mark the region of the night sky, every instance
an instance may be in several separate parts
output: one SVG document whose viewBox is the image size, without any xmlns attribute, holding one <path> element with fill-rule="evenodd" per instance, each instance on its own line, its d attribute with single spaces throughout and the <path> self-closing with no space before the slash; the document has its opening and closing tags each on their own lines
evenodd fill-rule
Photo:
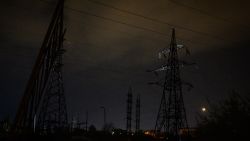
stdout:
<svg viewBox="0 0 250 141">
<path fill-rule="evenodd" d="M 89 122 L 99 128 L 103 125 L 103 112 L 100 106 L 104 106 L 107 111 L 107 122 L 112 122 L 116 127 L 125 129 L 126 121 L 126 99 L 129 86 L 132 87 L 134 101 L 137 94 L 141 94 L 141 129 L 153 129 L 155 124 L 158 109 L 162 92 L 160 87 L 146 84 L 157 79 L 156 75 L 146 72 L 146 70 L 156 68 L 162 64 L 157 58 L 158 52 L 169 44 L 172 26 L 176 28 L 177 43 L 186 45 L 191 50 L 191 55 L 187 56 L 184 52 L 180 52 L 180 59 L 197 63 L 195 67 L 186 67 L 182 69 L 182 79 L 193 84 L 194 88 L 189 92 L 184 88 L 184 101 L 186 106 L 187 116 L 190 126 L 194 127 L 196 123 L 195 117 L 200 111 L 202 106 L 207 106 L 207 99 L 213 102 L 220 100 L 230 93 L 233 89 L 243 94 L 249 94 L 250 69 L 249 64 L 250 45 L 249 41 L 250 31 L 249 0 L 223 0 L 217 1 L 203 0 L 101 0 L 65 0 L 65 25 L 67 32 L 65 36 L 66 40 L 64 44 L 67 51 L 64 56 L 64 64 L 63 73 L 66 99 L 69 117 L 76 116 L 79 112 L 81 120 L 85 120 L 85 111 L 89 111 Z M 0 5 L 0 83 L 0 120 L 8 116 L 14 117 L 19 103 L 24 91 L 37 55 L 40 48 L 56 4 L 56 0 L 4 0 Z"/>
</svg>

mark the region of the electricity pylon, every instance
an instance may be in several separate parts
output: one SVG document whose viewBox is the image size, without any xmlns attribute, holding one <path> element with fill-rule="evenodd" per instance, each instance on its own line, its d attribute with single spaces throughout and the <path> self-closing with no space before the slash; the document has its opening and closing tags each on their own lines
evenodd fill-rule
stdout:
<svg viewBox="0 0 250 141">
<path fill-rule="evenodd" d="M 34 132 L 53 133 L 66 128 L 67 124 L 67 118 L 66 103 L 64 94 L 62 74 L 62 54 L 64 53 L 63 44 L 64 36 L 65 32 L 63 18 L 64 0 L 59 0 L 55 11 L 45 37 L 34 66 L 29 80 L 17 112 L 14 123 L 13 128 L 13 132 L 18 133 L 30 133 Z"/>
<path fill-rule="evenodd" d="M 127 134 L 130 135 L 132 134 L 131 126 L 132 114 L 132 89 L 130 86 L 129 89 L 127 96 L 127 119 L 126 117 L 127 121 L 126 126 Z"/>
<path fill-rule="evenodd" d="M 140 95 L 137 95 L 136 102 L 136 106 L 135 121 L 135 132 L 138 133 L 139 133 L 140 129 L 140 105 L 141 107 L 140 99 Z"/>
<path fill-rule="evenodd" d="M 159 71 L 163 71 L 165 72 L 165 76 L 164 80 L 162 84 L 158 82 L 155 84 L 159 84 L 163 87 L 163 91 L 160 106 L 158 112 L 155 128 L 155 136 L 159 135 L 163 133 L 165 138 L 165 139 L 173 141 L 178 141 L 182 140 L 183 136 L 180 133 L 181 129 L 187 131 L 188 136 L 189 134 L 189 130 L 186 115 L 183 99 L 182 90 L 182 84 L 183 84 L 180 78 L 180 62 L 178 58 L 178 49 L 184 47 L 181 45 L 177 45 L 175 35 L 175 29 L 173 29 L 172 34 L 170 46 L 161 52 L 165 57 L 166 59 L 166 63 L 163 67 L 159 69 L 154 70 L 152 71 L 156 73 Z"/>
</svg>

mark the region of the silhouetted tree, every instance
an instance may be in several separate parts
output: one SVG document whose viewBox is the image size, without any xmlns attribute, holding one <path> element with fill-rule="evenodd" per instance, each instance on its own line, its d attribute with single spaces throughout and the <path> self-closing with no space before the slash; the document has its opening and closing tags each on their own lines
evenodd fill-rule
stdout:
<svg viewBox="0 0 250 141">
<path fill-rule="evenodd" d="M 7 139 L 8 133 L 9 135 L 11 125 L 11 121 L 9 117 L 7 117 L 1 121 L 0 122 L 0 140 L 5 140 L 6 137 Z"/>
<path fill-rule="evenodd" d="M 89 128 L 89 132 L 92 133 L 96 132 L 96 127 L 94 125 L 90 125 Z"/>
<path fill-rule="evenodd" d="M 201 115 L 198 123 L 197 134 L 197 138 L 199 141 L 199 139 L 203 141 L 219 141 L 243 140 L 247 138 L 249 133 L 250 121 L 250 101 L 249 97 L 242 97 L 237 93 L 234 90 L 227 99 L 216 105 L 215 104 L 211 105 L 207 115 Z"/>
<path fill-rule="evenodd" d="M 111 133 L 114 128 L 114 127 L 113 123 L 106 123 L 103 127 L 103 131 L 107 133 Z"/>
</svg>

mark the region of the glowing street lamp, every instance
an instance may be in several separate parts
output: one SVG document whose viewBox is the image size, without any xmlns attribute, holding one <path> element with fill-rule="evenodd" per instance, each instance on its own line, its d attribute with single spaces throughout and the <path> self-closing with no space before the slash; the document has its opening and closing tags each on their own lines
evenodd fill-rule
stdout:
<svg viewBox="0 0 250 141">
<path fill-rule="evenodd" d="M 202 112 L 206 112 L 208 110 L 204 107 L 202 107 L 201 110 Z"/>
</svg>

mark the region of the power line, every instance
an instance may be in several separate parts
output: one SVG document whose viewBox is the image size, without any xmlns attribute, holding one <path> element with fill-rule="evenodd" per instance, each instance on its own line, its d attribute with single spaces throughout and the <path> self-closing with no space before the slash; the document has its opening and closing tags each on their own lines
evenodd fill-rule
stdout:
<svg viewBox="0 0 250 141">
<path fill-rule="evenodd" d="M 128 26 L 128 27 L 132 27 L 138 29 L 146 31 L 148 31 L 161 35 L 167 37 L 171 37 L 168 34 L 161 32 L 151 29 L 147 28 L 132 24 L 117 20 L 107 17 L 102 16 L 95 14 L 85 11 L 76 9 L 66 6 L 65 5 L 65 9 L 66 9 L 79 13 L 92 16 L 95 17 L 100 18 L 104 20 L 110 21 L 116 23 L 117 23 Z M 187 39 L 181 38 L 179 37 L 180 40 L 192 43 L 201 44 L 205 44 L 205 43 L 197 41 L 194 42 L 194 41 Z M 53 3 L 51 2 L 49 2 L 44 0 L 40 0 L 40 1 L 45 2 L 49 4 Z"/>
<path fill-rule="evenodd" d="M 182 3 L 180 2 L 175 1 L 177 0 L 167 0 L 175 4 L 180 6 L 185 7 L 194 11 L 200 12 L 199 13 L 207 16 L 212 17 L 218 20 L 219 20 L 232 24 L 242 25 L 246 27 L 246 26 L 249 27 L 248 25 L 238 23 L 234 22 L 233 21 L 219 16 L 213 15 L 200 9 L 193 7 L 190 6 Z"/>
<path fill-rule="evenodd" d="M 104 20 L 110 21 L 116 23 L 123 24 L 121 25 L 126 25 L 126 26 L 138 29 L 146 31 L 148 31 L 158 34 L 162 35 L 166 37 L 171 37 L 168 34 L 154 30 L 149 28 L 143 27 L 133 24 L 128 23 L 121 21 L 117 20 L 107 17 L 102 16 L 95 14 L 85 11 L 76 9 L 69 7 L 65 6 L 65 10 L 66 9 L 79 13 L 81 13 L 87 15 L 89 15 L 95 17 L 100 18 Z M 205 44 L 205 43 L 197 41 L 193 41 L 191 40 L 178 37 L 181 40 L 192 43 Z"/>
<path fill-rule="evenodd" d="M 115 20 L 111 18 L 102 16 L 95 14 L 85 11 L 76 9 L 66 6 L 65 7 L 66 9 L 79 13 L 81 13 L 87 15 L 88 15 L 99 18 L 110 21 L 124 25 L 135 28 L 143 30 L 145 30 L 159 34 L 165 36 L 169 36 L 169 35 L 162 32 L 157 31 L 150 29 L 139 26 L 132 24 L 131 24 L 117 20 Z M 52 3 L 44 0 L 40 0 L 40 1 L 45 2 L 49 4 L 50 4 Z"/>
<path fill-rule="evenodd" d="M 107 7 L 118 11 L 132 15 L 143 18 L 147 20 L 149 20 L 153 22 L 158 23 L 164 24 L 169 26 L 181 29 L 191 32 L 198 34 L 199 34 L 210 37 L 211 38 L 218 39 L 216 40 L 221 40 L 225 41 L 226 40 L 222 38 L 217 36 L 212 35 L 208 33 L 203 32 L 194 30 L 183 26 L 175 25 L 165 21 L 158 19 L 150 17 L 145 16 L 141 14 L 140 14 L 130 11 L 123 9 L 121 9 L 111 5 L 98 1 L 94 0 L 87 0 L 89 1 L 96 4 L 101 5 L 105 7 Z"/>
<path fill-rule="evenodd" d="M 131 24 L 117 20 L 115 20 L 111 18 L 102 16 L 95 14 L 85 11 L 76 9 L 69 7 L 66 6 L 65 8 L 70 10 L 76 12 L 89 15 L 95 17 L 100 18 L 102 19 L 111 21 L 117 23 L 121 24 L 135 28 L 142 29 L 140 30 L 145 30 L 159 34 L 166 36 L 170 36 L 169 35 L 162 32 L 157 31 L 147 28 L 139 26 L 132 24 Z"/>
</svg>

